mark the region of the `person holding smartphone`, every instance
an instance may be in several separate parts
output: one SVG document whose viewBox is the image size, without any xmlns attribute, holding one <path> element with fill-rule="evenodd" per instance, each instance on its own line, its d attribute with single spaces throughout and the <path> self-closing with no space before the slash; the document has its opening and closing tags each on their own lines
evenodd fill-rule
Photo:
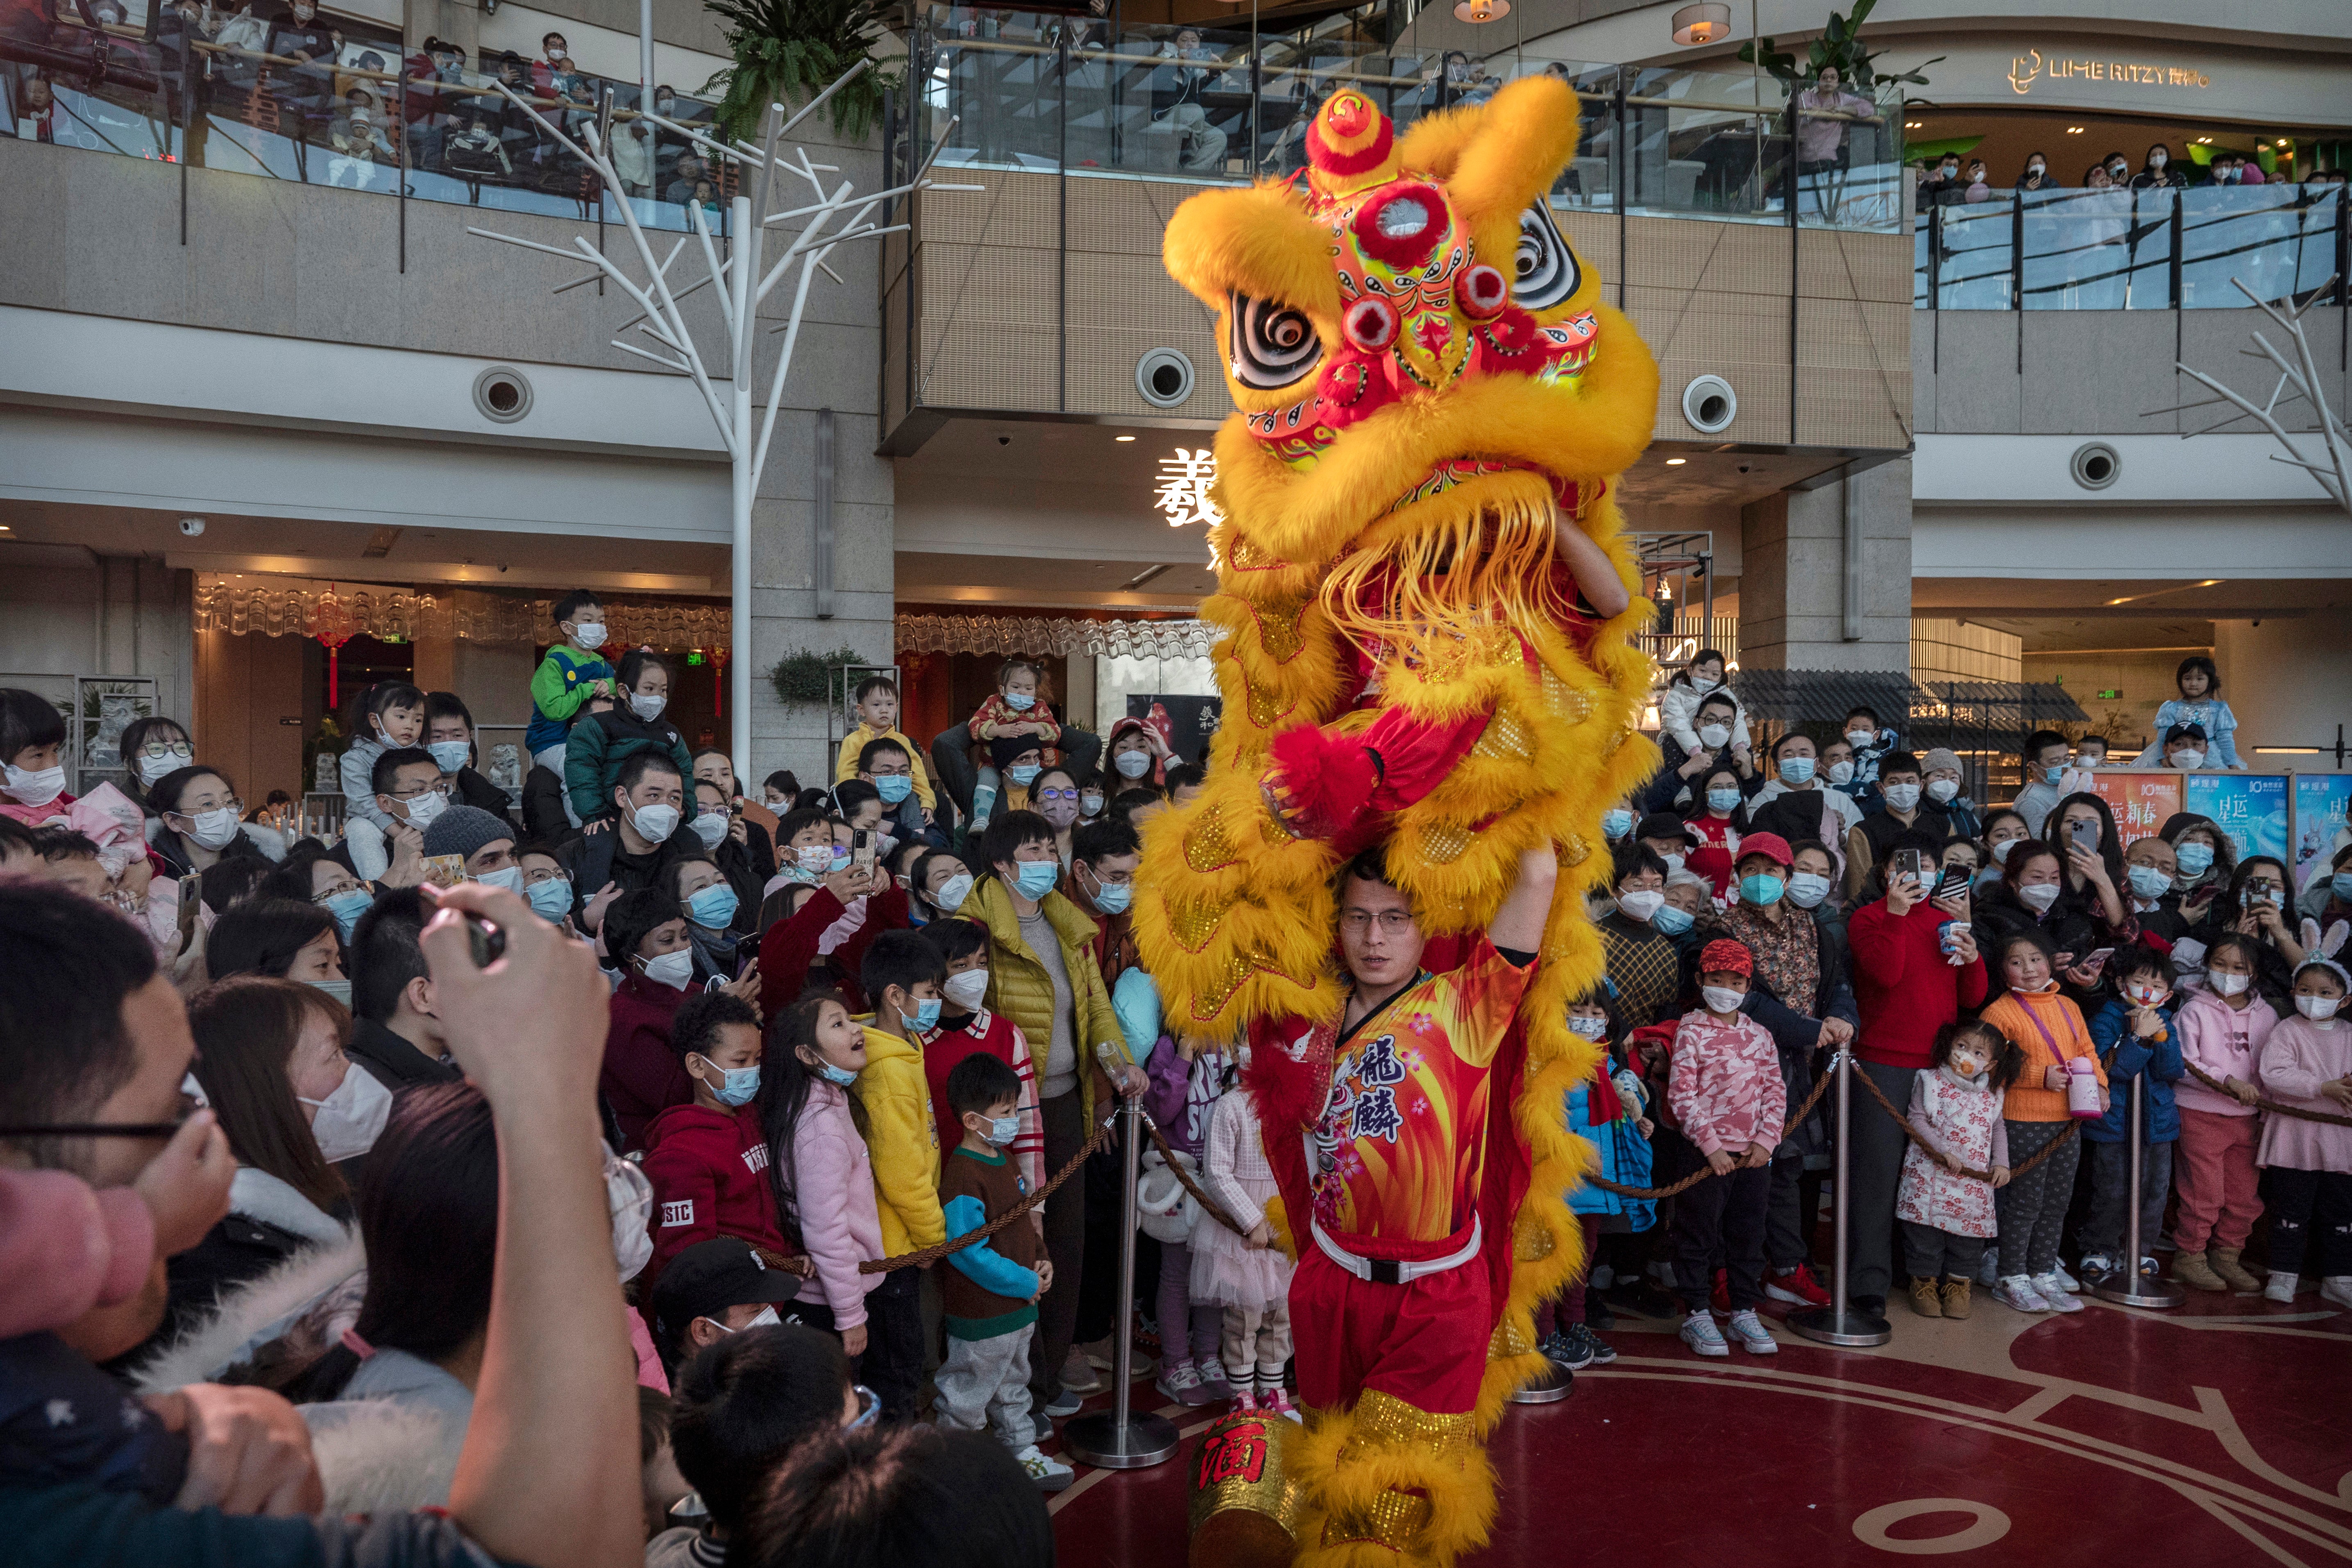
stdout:
<svg viewBox="0 0 2352 1568">
<path fill-rule="evenodd" d="M 2139 927 L 2119 891 L 2126 882 L 2121 841 L 2111 809 L 2103 799 L 2085 791 L 2067 796 L 2044 821 L 2044 838 L 2061 855 L 2065 887 L 2085 908 L 2098 928 L 2099 946 L 2111 948 L 2135 940 Z M 2089 990 L 2099 983 L 2097 971 L 2084 962 L 2084 953 L 2079 948 L 2063 977 L 2067 984 Z"/>
<path fill-rule="evenodd" d="M 1926 799 L 1921 760 L 1908 750 L 1891 750 L 1879 758 L 1878 803 L 1847 834 L 1847 891 L 1849 898 L 1858 902 L 1867 895 L 1864 884 L 1870 872 L 1884 862 L 1899 837 L 1913 831 L 1925 833 L 1938 845 L 1954 835 L 1951 821 L 1941 807 Z M 1932 868 L 1937 857 L 1930 853 L 1926 863 Z"/>
</svg>

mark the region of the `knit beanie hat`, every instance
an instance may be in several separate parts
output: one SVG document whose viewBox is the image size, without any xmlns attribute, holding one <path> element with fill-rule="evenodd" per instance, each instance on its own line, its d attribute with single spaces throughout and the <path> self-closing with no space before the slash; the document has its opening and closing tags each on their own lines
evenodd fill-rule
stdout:
<svg viewBox="0 0 2352 1568">
<path fill-rule="evenodd" d="M 1018 758 L 1027 752 L 1040 750 L 1045 743 L 1034 735 L 995 738 L 990 742 L 992 764 L 1001 770 L 1010 768 Z"/>
<path fill-rule="evenodd" d="M 424 832 L 424 852 L 428 855 L 456 855 L 467 859 L 488 844 L 500 839 L 514 840 L 516 831 L 501 818 L 478 808 L 454 804 L 436 818 Z"/>
<path fill-rule="evenodd" d="M 1698 967 L 1700 974 L 1726 972 L 1751 977 L 1753 971 L 1752 955 L 1744 944 L 1729 938 L 1718 938 L 1709 942 L 1702 951 Z"/>
<path fill-rule="evenodd" d="M 115 1304 L 131 1297 L 145 1283 L 154 1257 L 153 1220 L 144 1203 L 129 1186 L 94 1190 L 75 1176 L 53 1170 L 0 1171 L 0 1339 L 64 1327 L 97 1306 Z"/>
<path fill-rule="evenodd" d="M 1948 769 L 1957 772 L 1964 772 L 1960 760 L 1954 752 L 1947 748 L 1938 747 L 1929 750 L 1921 759 L 1922 773 L 1932 773 L 1940 769 Z"/>
</svg>

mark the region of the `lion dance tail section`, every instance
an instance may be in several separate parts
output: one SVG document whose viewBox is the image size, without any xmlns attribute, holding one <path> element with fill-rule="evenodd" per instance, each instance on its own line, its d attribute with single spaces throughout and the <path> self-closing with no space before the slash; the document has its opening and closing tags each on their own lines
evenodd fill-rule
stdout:
<svg viewBox="0 0 2352 1568">
<path fill-rule="evenodd" d="M 1631 638 L 1651 609 L 1639 600 L 1612 619 L 1590 608 L 1569 561 L 1595 544 L 1630 592 L 1639 585 L 1612 486 L 1646 444 L 1658 402 L 1655 363 L 1555 225 L 1544 196 L 1574 152 L 1576 103 L 1564 83 L 1531 78 L 1484 103 L 1424 119 L 1401 138 L 1367 98 L 1343 88 L 1318 110 L 1297 179 L 1194 195 L 1171 219 L 1163 254 L 1171 274 L 1217 313 L 1229 387 L 1239 410 L 1216 438 L 1222 520 L 1210 536 L 1220 584 L 1202 613 L 1221 630 L 1215 662 L 1225 710 L 1203 796 L 1147 826 L 1135 929 L 1180 1030 L 1258 1040 L 1253 1079 L 1267 1151 L 1299 1246 L 1311 1211 L 1300 1137 L 1320 1110 L 1308 1075 L 1271 1057 L 1273 1023 L 1328 1024 L 1346 999 L 1333 965 L 1336 872 L 1351 854 L 1377 846 L 1427 934 L 1482 932 L 1509 893 L 1524 853 L 1549 843 L 1561 870 L 1537 967 L 1492 1070 L 1479 1213 L 1492 1331 L 1474 1408 L 1428 1411 L 1375 1385 L 1316 1412 L 1297 1448 L 1300 1563 L 1445 1564 L 1485 1543 L 1497 1505 L 1481 1437 L 1537 1372 L 1532 1312 L 1583 1266 L 1564 1193 L 1583 1176 L 1586 1146 L 1564 1128 L 1565 1093 L 1594 1071 L 1599 1052 L 1566 1030 L 1567 1004 L 1599 980 L 1602 957 L 1583 900 L 1606 866 L 1598 819 L 1656 767 L 1656 748 L 1633 734 L 1652 669 Z"/>
</svg>

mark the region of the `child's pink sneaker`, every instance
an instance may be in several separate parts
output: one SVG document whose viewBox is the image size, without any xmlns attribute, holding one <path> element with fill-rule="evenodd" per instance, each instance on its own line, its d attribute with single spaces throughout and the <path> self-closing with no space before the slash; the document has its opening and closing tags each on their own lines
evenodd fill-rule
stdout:
<svg viewBox="0 0 2352 1568">
<path fill-rule="evenodd" d="M 1279 1384 L 1273 1384 L 1259 1390 L 1255 1396 L 1255 1408 L 1260 1413 L 1286 1418 L 1295 1422 L 1303 1422 L 1303 1417 L 1288 1398 L 1286 1393 Z"/>
</svg>

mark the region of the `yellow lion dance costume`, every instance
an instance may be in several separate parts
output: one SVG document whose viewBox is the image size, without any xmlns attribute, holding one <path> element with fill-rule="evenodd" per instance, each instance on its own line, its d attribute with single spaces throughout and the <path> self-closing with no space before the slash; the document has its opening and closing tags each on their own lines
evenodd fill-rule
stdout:
<svg viewBox="0 0 2352 1568">
<path fill-rule="evenodd" d="M 1599 980 L 1603 960 L 1583 900 L 1605 869 L 1598 816 L 1656 768 L 1656 748 L 1634 734 L 1651 664 L 1627 640 L 1649 609 L 1642 600 L 1605 622 L 1590 611 L 1556 558 L 1556 528 L 1580 528 L 1639 591 L 1610 486 L 1647 444 L 1658 396 L 1654 361 L 1553 225 L 1543 198 L 1575 152 L 1576 102 L 1567 85 L 1539 77 L 1507 86 L 1487 103 L 1423 119 L 1401 139 L 1367 97 L 1342 88 L 1318 112 L 1298 179 L 1193 195 L 1172 216 L 1163 247 L 1169 272 L 1217 314 L 1236 413 L 1216 438 L 1222 521 L 1210 536 L 1221 587 L 1202 610 L 1223 632 L 1215 656 L 1225 711 L 1203 796 L 1150 825 L 1135 930 L 1179 1030 L 1223 1038 L 1258 1032 L 1250 1077 L 1282 1195 L 1271 1212 L 1293 1257 L 1308 1198 L 1298 1131 L 1317 1114 L 1311 1091 L 1266 1042 L 1276 1019 L 1327 1025 L 1347 996 L 1334 961 L 1335 873 L 1354 852 L 1384 841 L 1387 868 L 1440 953 L 1447 936 L 1482 932 L 1508 892 L 1523 852 L 1549 841 L 1561 869 L 1537 969 L 1492 1071 L 1481 1211 L 1494 1322 L 1474 1412 L 1425 1409 L 1386 1391 L 1315 1411 L 1293 1464 L 1307 1497 L 1297 1534 L 1307 1564 L 1447 1563 L 1486 1542 L 1495 1509 L 1493 1476 L 1480 1446 L 1516 1388 L 1543 1372 L 1530 1314 L 1581 1267 L 1580 1236 L 1562 1198 L 1585 1165 L 1563 1122 L 1564 1092 L 1592 1072 L 1600 1053 L 1565 1029 L 1566 1004 Z"/>
</svg>

